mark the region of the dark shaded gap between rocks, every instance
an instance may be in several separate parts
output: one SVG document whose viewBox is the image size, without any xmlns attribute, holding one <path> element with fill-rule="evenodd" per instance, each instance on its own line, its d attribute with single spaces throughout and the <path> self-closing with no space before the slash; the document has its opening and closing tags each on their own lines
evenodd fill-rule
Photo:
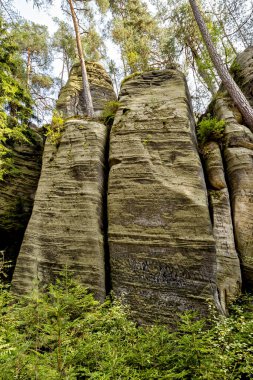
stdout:
<svg viewBox="0 0 253 380">
<path fill-rule="evenodd" d="M 108 126 L 105 149 L 104 166 L 104 181 L 102 201 L 103 201 L 102 207 L 103 223 L 103 230 L 104 248 L 104 252 L 105 274 L 105 286 L 106 296 L 108 296 L 112 289 L 111 279 L 110 256 L 109 248 L 108 233 L 108 192 L 109 170 L 110 172 L 109 163 L 110 136 L 111 128 Z"/>
</svg>

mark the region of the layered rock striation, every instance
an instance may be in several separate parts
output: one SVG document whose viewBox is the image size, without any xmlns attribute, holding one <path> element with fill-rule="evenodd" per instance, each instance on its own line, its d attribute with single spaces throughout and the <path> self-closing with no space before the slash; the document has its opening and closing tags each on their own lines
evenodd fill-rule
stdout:
<svg viewBox="0 0 253 380">
<path fill-rule="evenodd" d="M 48 283 L 61 271 L 66 269 L 76 275 L 82 283 L 92 290 L 98 299 L 103 300 L 105 296 L 105 227 L 106 202 L 104 198 L 106 190 L 106 166 L 105 161 L 107 156 L 108 130 L 106 126 L 94 120 L 90 120 L 85 117 L 85 109 L 81 95 L 81 72 L 79 66 L 74 65 L 68 82 L 61 92 L 58 101 L 58 110 L 63 116 L 67 117 L 59 141 L 54 145 L 50 139 L 46 141 L 41 175 L 35 199 L 33 213 L 22 244 L 13 279 L 13 286 L 17 292 L 28 291 L 33 285 L 33 281 L 37 280 Z M 91 82 L 92 93 L 95 110 L 100 111 L 107 99 L 116 99 L 109 77 L 99 64 L 88 64 L 88 71 Z"/>
<path fill-rule="evenodd" d="M 202 150 L 203 152 L 204 165 L 209 191 L 210 212 L 213 225 L 213 233 L 215 238 L 216 246 L 217 274 L 217 284 L 221 306 L 223 313 L 227 315 L 227 306 L 239 296 L 241 291 L 241 272 L 239 259 L 235 244 L 229 192 L 227 187 L 222 157 L 219 144 L 216 142 L 212 141 L 205 144 Z"/>
<path fill-rule="evenodd" d="M 82 74 L 80 64 L 76 63 L 71 69 L 69 78 L 65 86 L 61 89 L 57 103 L 57 109 L 63 117 L 70 117 L 74 115 L 86 115 L 86 107 L 83 96 Z M 89 81 L 91 94 L 96 117 L 100 115 L 106 102 L 116 100 L 116 96 L 112 88 L 112 83 L 110 77 L 101 65 L 96 62 L 86 62 L 87 73 Z"/>
<path fill-rule="evenodd" d="M 113 125 L 110 138 L 110 165 L 108 199 L 109 244 L 112 285 L 114 292 L 129 304 L 135 319 L 145 323 L 157 321 L 167 322 L 174 319 L 176 312 L 194 308 L 201 313 L 207 312 L 207 298 L 219 305 L 216 282 L 216 249 L 209 212 L 206 189 L 202 168 L 196 145 L 195 129 L 187 86 L 183 74 L 175 70 L 145 72 L 128 80 L 123 85 L 120 95 L 120 106 Z"/>
<path fill-rule="evenodd" d="M 61 271 L 67 270 L 75 273 L 83 284 L 91 288 L 97 297 L 102 300 L 105 294 L 104 238 L 103 233 L 103 198 L 105 149 L 107 136 L 107 130 L 105 126 L 99 123 L 75 118 L 68 120 L 65 124 L 60 143 L 58 147 L 53 144 L 48 140 L 45 145 L 42 170 L 34 205 L 33 211 L 21 248 L 12 282 L 14 289 L 18 292 L 25 292 L 33 287 L 33 282 L 38 280 L 48 284 Z"/>
<path fill-rule="evenodd" d="M 252 292 L 253 284 L 253 180 L 253 135 L 249 128 L 245 125 L 242 116 L 235 106 L 226 91 L 222 86 L 215 99 L 210 106 L 210 112 L 219 119 L 225 120 L 226 124 L 223 140 L 221 144 L 222 152 L 222 159 L 224 163 L 225 175 L 228 186 L 229 193 L 235 243 L 241 264 L 243 287 Z M 233 72 L 235 79 L 240 86 L 250 102 L 253 106 L 252 86 L 253 80 L 253 47 L 247 49 L 238 56 L 233 66 L 234 68 Z"/>
<path fill-rule="evenodd" d="M 42 170 L 32 213 L 20 251 L 13 279 L 13 286 L 18 293 L 28 291 L 38 279 L 47 284 L 61 271 L 66 269 L 74 273 L 101 301 L 110 289 L 129 305 L 133 318 L 141 323 L 172 323 L 177 313 L 190 309 L 206 315 L 210 299 L 222 313 L 227 314 L 227 305 L 240 294 L 242 281 L 245 288 L 252 290 L 253 280 L 253 137 L 225 90 L 221 89 L 208 109 L 212 116 L 226 121 L 224 138 L 219 141 L 210 141 L 198 147 L 189 93 L 183 74 L 174 69 L 148 72 L 131 76 L 124 81 L 120 92 L 119 107 L 111 131 L 99 121 L 87 119 L 82 97 L 81 69 L 74 65 L 68 83 L 61 91 L 58 102 L 58 111 L 66 119 L 58 141 L 46 139 Z M 31 212 L 33 194 L 37 185 L 39 169 L 31 153 L 32 160 L 25 164 L 24 147 L 22 153 L 17 150 L 17 163 L 26 169 L 14 187 L 0 190 L 0 216 L 10 214 L 18 199 L 17 194 L 22 193 L 22 207 Z M 100 114 L 106 102 L 115 98 L 109 77 L 99 64 L 87 64 L 96 114 Z M 237 58 L 235 77 L 252 104 L 253 48 L 247 50 Z M 6 251 L 6 226 L 0 223 L 1 249 Z M 20 245 L 25 226 L 23 222 L 21 238 L 16 246 Z M 201 150 L 204 172 L 199 155 Z M 28 204 L 24 199 L 23 193 L 29 200 Z M 14 230 L 10 230 L 10 238 Z"/>
</svg>

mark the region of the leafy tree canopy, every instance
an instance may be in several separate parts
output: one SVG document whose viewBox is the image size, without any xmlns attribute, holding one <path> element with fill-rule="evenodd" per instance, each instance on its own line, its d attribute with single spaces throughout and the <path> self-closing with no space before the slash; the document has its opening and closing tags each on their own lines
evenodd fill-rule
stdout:
<svg viewBox="0 0 253 380">
<path fill-rule="evenodd" d="M 17 142 L 26 141 L 25 132 L 28 122 L 32 115 L 32 100 L 30 95 L 26 88 L 22 84 L 18 77 L 18 73 L 20 69 L 20 65 L 21 61 L 18 55 L 18 47 L 13 41 L 13 39 L 7 28 L 6 24 L 1 17 L 0 20 L 0 180 L 2 180 L 6 174 L 10 174 L 12 170 L 12 164 L 11 153 L 6 142 Z"/>
</svg>

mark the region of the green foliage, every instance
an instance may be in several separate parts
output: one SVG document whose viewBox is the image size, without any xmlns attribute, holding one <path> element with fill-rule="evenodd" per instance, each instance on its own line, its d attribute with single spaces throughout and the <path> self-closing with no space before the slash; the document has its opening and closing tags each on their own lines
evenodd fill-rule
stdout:
<svg viewBox="0 0 253 380">
<path fill-rule="evenodd" d="M 125 75 L 130 72 L 143 71 L 147 70 L 151 65 L 155 64 L 157 57 L 157 51 L 154 52 L 157 39 L 159 33 L 159 29 L 156 21 L 149 11 L 146 3 L 140 0 L 124 0 L 120 1 L 110 1 L 110 7 L 113 15 L 112 30 L 112 38 L 114 42 L 120 46 L 122 60 L 123 62 Z"/>
<path fill-rule="evenodd" d="M 200 143 L 203 144 L 208 141 L 219 141 L 223 138 L 225 126 L 225 121 L 223 120 L 219 120 L 218 121 L 216 117 L 210 117 L 210 115 L 207 115 L 209 116 L 203 118 L 200 122 L 197 127 L 197 136 Z"/>
<path fill-rule="evenodd" d="M 54 112 L 51 124 L 46 125 L 46 135 L 51 143 L 57 146 L 59 145 L 61 139 L 62 133 L 64 129 L 64 119 L 56 112 Z"/>
<path fill-rule="evenodd" d="M 70 68 L 73 65 L 76 58 L 76 44 L 73 29 L 66 22 L 61 20 L 57 18 L 54 18 L 54 22 L 58 25 L 58 30 L 54 33 L 53 37 L 52 46 L 56 51 L 62 55 L 63 62 L 67 69 L 69 75 Z"/>
<path fill-rule="evenodd" d="M 66 379 L 141 380 L 194 379 L 223 380 L 249 379 L 253 369 L 253 306 L 250 298 L 240 305 L 234 306 L 231 316 L 227 318 L 213 314 L 210 320 L 198 319 L 195 313 L 188 312 L 181 316 L 175 332 L 164 326 L 137 327 L 128 317 L 128 312 L 117 300 L 100 303 L 66 272 L 56 282 L 43 289 L 38 290 L 36 286 L 31 294 L 16 298 L 6 289 L 0 287 L 0 371 L 2 380 L 23 379 L 34 379 L 43 380 Z"/>
<path fill-rule="evenodd" d="M 103 111 L 101 117 L 103 121 L 104 124 L 108 126 L 112 126 L 115 116 L 120 104 L 120 102 L 116 101 L 109 101 L 105 103 Z"/>
<path fill-rule="evenodd" d="M 15 143 L 28 142 L 28 140 L 26 136 L 27 124 L 32 114 L 32 101 L 30 95 L 20 82 L 17 76 L 19 70 L 20 62 L 16 55 L 17 53 L 17 47 L 8 31 L 6 23 L 0 18 L 0 182 L 8 175 L 12 175 L 16 173 L 16 170 L 13 165 L 12 151 L 9 147 Z"/>
<path fill-rule="evenodd" d="M 137 76 L 142 74 L 144 72 L 142 71 L 139 71 L 135 72 L 127 76 L 122 80 L 121 85 L 121 86 L 126 82 L 131 79 Z"/>
</svg>

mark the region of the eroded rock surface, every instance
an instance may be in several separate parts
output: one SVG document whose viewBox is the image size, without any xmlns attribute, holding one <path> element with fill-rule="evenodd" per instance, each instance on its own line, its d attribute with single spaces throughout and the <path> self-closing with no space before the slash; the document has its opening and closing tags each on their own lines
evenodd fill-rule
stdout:
<svg viewBox="0 0 253 380">
<path fill-rule="evenodd" d="M 210 210 L 213 223 L 213 231 L 216 243 L 217 265 L 217 284 L 219 293 L 219 297 L 223 313 L 227 315 L 227 306 L 239 296 L 241 291 L 241 272 L 239 258 L 235 247 L 235 243 L 231 213 L 230 200 L 229 194 L 226 183 L 222 157 L 219 144 L 215 141 L 206 143 L 203 149 L 204 154 L 203 155 L 205 165 L 205 169 L 209 187 Z"/>
<path fill-rule="evenodd" d="M 93 290 L 97 298 L 103 300 L 105 293 L 104 237 L 103 232 L 103 195 L 105 150 L 107 135 L 107 130 L 105 126 L 99 123 L 75 118 L 67 121 L 58 147 L 47 141 L 45 146 L 41 176 L 36 194 L 33 212 L 22 244 L 13 279 L 13 287 L 19 294 L 32 288 L 34 280 L 40 280 L 47 283 L 53 279 L 58 272 L 65 269 L 76 274 L 81 282 Z"/>
<path fill-rule="evenodd" d="M 11 147 L 13 156 L 13 164 L 18 174 L 6 178 L 0 185 L 0 249 L 1 255 L 0 259 L 4 258 L 7 263 L 6 271 L 9 280 L 11 278 L 16 260 L 24 234 L 28 222 L 31 214 L 33 205 L 35 192 L 37 188 L 41 167 L 43 144 L 43 140 L 41 135 L 35 130 L 31 130 L 31 134 L 30 143 L 17 144 Z"/>
<path fill-rule="evenodd" d="M 243 119 L 240 113 L 235 107 L 227 93 L 222 87 L 211 107 L 212 114 L 217 117 L 226 121 L 222 153 L 230 196 L 231 209 L 232 213 L 236 246 L 241 262 L 243 284 L 245 288 L 252 291 L 253 287 L 253 187 L 253 135 L 249 128 L 243 124 Z M 237 68 L 234 74 L 236 80 L 252 105 L 253 103 L 252 88 L 253 82 L 253 46 L 238 56 L 237 63 L 233 66 Z"/>
<path fill-rule="evenodd" d="M 211 299 L 218 303 L 216 289 L 216 253 L 208 207 L 206 189 L 200 160 L 197 151 L 194 124 L 187 87 L 183 75 L 175 70 L 165 70 L 145 73 L 130 79 L 124 83 L 120 96 L 120 106 L 110 135 L 110 163 L 108 205 L 109 241 L 112 284 L 114 292 L 129 304 L 135 319 L 147 323 L 158 321 L 166 322 L 174 320 L 176 312 L 192 308 L 202 313 L 207 312 L 207 298 Z"/>
<path fill-rule="evenodd" d="M 86 108 L 82 92 L 82 77 L 80 64 L 77 63 L 72 67 L 69 78 L 65 86 L 61 89 L 57 103 L 57 110 L 65 117 L 70 117 L 74 115 L 84 115 L 86 112 Z M 111 79 L 104 69 L 99 63 L 93 62 L 86 62 L 87 73 L 89 80 L 95 115 L 99 116 L 104 107 L 105 103 L 112 100 L 116 100 L 116 98 L 112 85 Z"/>
</svg>

